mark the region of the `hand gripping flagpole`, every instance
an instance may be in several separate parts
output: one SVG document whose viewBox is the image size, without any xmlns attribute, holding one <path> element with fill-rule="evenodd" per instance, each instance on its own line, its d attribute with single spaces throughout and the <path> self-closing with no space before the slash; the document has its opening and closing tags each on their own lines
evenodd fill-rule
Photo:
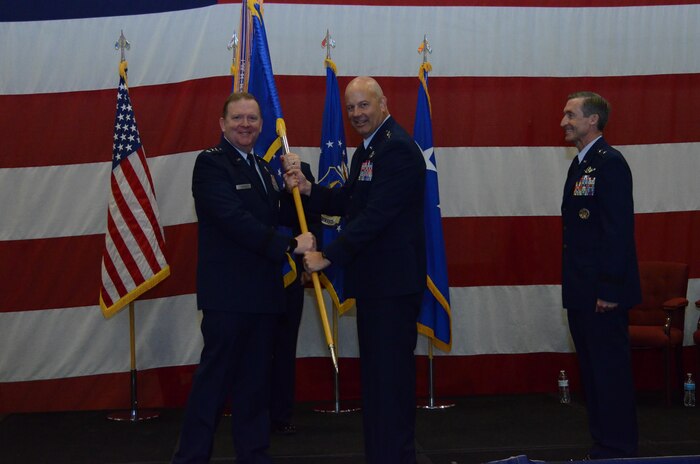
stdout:
<svg viewBox="0 0 700 464">
<path fill-rule="evenodd" d="M 326 311 L 325 304 L 322 293 L 319 277 L 317 272 L 312 272 L 311 275 L 321 320 L 327 344 L 329 349 L 336 374 L 339 372 L 338 362 L 334 342 L 330 328 Z M 294 186 L 292 193 L 296 210 L 301 231 L 303 233 L 309 232 L 301 198 L 301 195 L 297 186 Z M 278 134 L 281 138 L 283 143 L 283 149 L 285 154 L 289 153 L 290 151 L 285 129 L 283 124 L 278 124 Z"/>
<path fill-rule="evenodd" d="M 426 403 L 419 402 L 418 407 L 422 409 L 445 409 L 455 406 L 455 403 L 437 402 L 435 401 L 434 392 L 434 367 L 433 344 L 432 340 L 428 338 L 428 392 L 429 396 Z M 419 72 L 421 76 L 426 73 L 431 69 L 430 64 L 428 61 L 428 54 L 432 54 L 432 49 L 427 39 L 427 35 L 425 35 L 423 40 L 418 48 L 418 53 L 422 54 L 422 64 Z"/>
<path fill-rule="evenodd" d="M 150 410 L 138 410 L 137 387 L 136 351 L 135 338 L 135 316 L 134 303 L 133 301 L 129 303 L 130 352 L 130 387 L 131 411 L 120 411 L 111 413 L 107 416 L 108 420 L 137 422 L 140 421 L 154 419 L 159 417 L 159 412 Z M 120 66 L 120 72 L 126 75 L 127 63 L 125 57 L 125 50 L 130 50 L 130 44 L 126 39 L 122 30 L 120 36 L 115 45 L 115 49 L 121 51 Z"/>
</svg>

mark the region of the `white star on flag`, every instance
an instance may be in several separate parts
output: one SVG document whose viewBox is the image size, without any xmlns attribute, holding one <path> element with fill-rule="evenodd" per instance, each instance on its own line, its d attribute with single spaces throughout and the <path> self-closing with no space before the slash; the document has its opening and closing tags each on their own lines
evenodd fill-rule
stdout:
<svg viewBox="0 0 700 464">
<path fill-rule="evenodd" d="M 431 160 L 433 153 L 433 147 L 431 147 L 426 150 L 422 150 L 426 165 L 426 169 L 432 171 L 437 172 L 436 166 L 434 164 Z"/>
</svg>

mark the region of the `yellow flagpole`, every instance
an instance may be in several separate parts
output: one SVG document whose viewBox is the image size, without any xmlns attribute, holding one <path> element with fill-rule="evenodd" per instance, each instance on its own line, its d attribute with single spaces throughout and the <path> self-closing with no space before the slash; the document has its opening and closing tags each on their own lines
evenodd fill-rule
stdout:
<svg viewBox="0 0 700 464">
<path fill-rule="evenodd" d="M 328 346 L 336 373 L 340 372 L 339 371 L 337 356 L 333 337 L 330 328 L 319 277 L 317 272 L 312 272 L 311 275 L 314 288 L 320 316 L 326 341 Z M 292 193 L 299 222 L 302 233 L 305 233 L 309 231 L 301 199 L 301 195 L 297 186 L 295 186 Z M 286 134 L 281 135 L 284 147 L 285 154 L 290 152 Z"/>
</svg>

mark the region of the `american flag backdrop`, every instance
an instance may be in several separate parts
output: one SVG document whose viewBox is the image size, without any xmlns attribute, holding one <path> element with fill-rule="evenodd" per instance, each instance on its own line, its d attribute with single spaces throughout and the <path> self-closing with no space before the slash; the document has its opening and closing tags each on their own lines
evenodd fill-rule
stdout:
<svg viewBox="0 0 700 464">
<path fill-rule="evenodd" d="M 290 146 L 317 170 L 325 94 L 324 49 L 319 46 L 328 28 L 337 44 L 333 54 L 341 90 L 356 75 L 375 75 L 385 91 L 390 112 L 409 132 L 415 118 L 419 56 L 415 51 L 426 33 L 432 47 L 430 85 L 433 133 L 449 281 L 453 350 L 435 356 L 435 388 L 439 396 L 554 391 L 558 369 L 567 369 L 577 387 L 576 363 L 560 295 L 560 206 L 567 167 L 575 152 L 564 143 L 559 123 L 567 94 L 588 89 L 606 96 L 613 108 L 605 137 L 626 156 L 634 176 L 638 258 L 680 261 L 690 263 L 689 301 L 700 300 L 700 164 L 700 1 L 672 0 L 289 0 L 264 2 L 267 37 Z M 128 318 L 122 313 L 105 322 L 95 295 L 101 284 L 114 122 L 115 69 L 120 57 L 113 47 L 122 29 L 130 43 L 129 94 L 147 147 L 171 276 L 140 297 L 136 314 L 140 404 L 145 407 L 182 406 L 202 344 L 195 299 L 196 221 L 191 193 L 191 171 L 198 152 L 218 143 L 220 109 L 231 88 L 229 39 L 239 23 L 241 3 L 207 1 L 37 2 L 8 1 L 0 12 L 0 398 L 0 411 L 54 410 L 122 407 L 129 402 Z M 332 378 L 313 296 L 308 294 L 298 346 L 298 399 L 331 399 Z M 352 311 L 340 318 L 341 394 L 359 396 L 355 320 Z M 653 354 L 635 353 L 635 377 L 639 388 L 661 388 L 662 362 L 646 363 Z M 425 338 L 418 341 L 419 392 L 425 393 Z M 686 346 L 699 315 L 691 304 L 686 313 Z M 345 121 L 349 158 L 360 140 Z M 686 370 L 693 371 L 695 351 L 686 347 Z"/>
</svg>

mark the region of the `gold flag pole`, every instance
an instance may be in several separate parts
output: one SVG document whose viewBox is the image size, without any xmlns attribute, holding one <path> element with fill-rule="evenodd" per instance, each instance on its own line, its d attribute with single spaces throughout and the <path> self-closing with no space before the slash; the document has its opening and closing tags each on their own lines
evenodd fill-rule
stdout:
<svg viewBox="0 0 700 464">
<path fill-rule="evenodd" d="M 239 58 L 239 66 L 238 71 L 241 76 L 240 82 L 247 82 L 249 78 L 249 69 L 250 65 L 247 61 L 250 52 L 251 36 L 249 32 L 252 28 L 252 14 L 258 16 L 254 6 L 256 2 L 262 7 L 262 0 L 242 0 L 241 27 L 242 45 L 237 54 Z M 316 272 L 312 272 L 311 277 L 316 295 L 316 300 L 323 330 L 335 371 L 338 372 L 338 358 L 337 358 L 326 311 L 326 307 L 321 290 L 321 283 Z M 294 187 L 292 194 L 301 232 L 305 233 L 309 231 L 298 187 Z M 275 123 L 275 129 L 282 142 L 282 147 L 285 155 L 290 152 L 287 137 L 287 130 L 284 125 L 284 119 L 278 119 Z M 248 88 L 247 84 L 242 88 Z"/>
<path fill-rule="evenodd" d="M 338 362 L 333 338 L 331 332 L 326 311 L 325 304 L 322 293 L 319 277 L 317 272 L 312 272 L 311 275 L 314 288 L 320 316 L 327 345 L 330 352 L 336 374 L 339 372 Z M 294 186 L 292 193 L 301 231 L 303 234 L 309 231 L 304 211 L 300 193 L 298 187 Z M 286 154 L 290 152 L 288 141 L 286 136 L 286 132 L 283 126 L 278 124 L 278 133 L 282 139 L 284 152 Z"/>
<path fill-rule="evenodd" d="M 317 272 L 313 272 L 311 275 L 323 329 L 325 337 L 335 370 L 338 373 L 338 362 L 334 343 L 329 324 L 321 288 L 319 277 Z M 298 187 L 294 187 L 292 193 L 301 231 L 304 234 L 309 231 Z M 254 7 L 256 1 L 262 6 L 262 0 L 243 0 L 243 4 L 247 6 L 247 12 L 245 16 L 245 22 L 242 14 L 241 22 L 241 26 L 251 26 L 252 14 L 256 14 Z M 283 153 L 288 154 L 290 150 L 286 132 L 286 128 L 282 119 L 279 119 L 276 123 L 276 131 L 282 142 L 283 146 Z M 239 51 L 240 62 L 239 73 L 246 73 L 242 80 L 248 81 L 249 76 L 247 70 L 249 64 L 244 65 L 242 61 L 247 54 Z M 249 43 L 251 34 L 244 34 L 244 39 Z M 249 46 L 246 50 L 250 50 Z"/>
<path fill-rule="evenodd" d="M 130 389 L 131 407 L 130 411 L 120 411 L 111 413 L 106 417 L 110 420 L 135 422 L 153 419 L 159 417 L 159 413 L 155 411 L 147 410 L 138 411 L 137 384 L 136 351 L 135 334 L 135 318 L 134 303 L 132 300 L 129 304 L 130 351 Z M 130 50 L 130 44 L 126 39 L 122 30 L 119 38 L 115 45 L 115 49 L 121 51 L 120 64 L 120 73 L 123 74 L 125 82 L 127 82 L 126 73 L 128 65 L 125 56 L 125 50 Z"/>
</svg>

